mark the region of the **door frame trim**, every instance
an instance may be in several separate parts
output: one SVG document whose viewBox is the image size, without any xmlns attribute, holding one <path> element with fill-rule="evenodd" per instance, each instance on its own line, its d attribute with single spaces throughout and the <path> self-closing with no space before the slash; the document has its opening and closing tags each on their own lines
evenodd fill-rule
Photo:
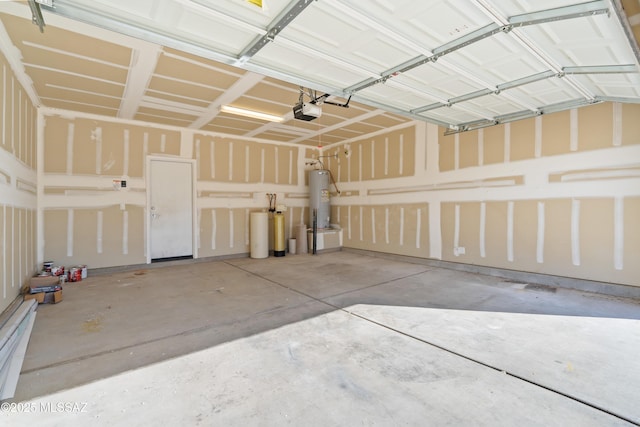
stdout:
<svg viewBox="0 0 640 427">
<path fill-rule="evenodd" d="M 198 228 L 197 219 L 197 196 L 196 185 L 197 179 L 196 164 L 196 160 L 187 158 L 155 155 L 147 155 L 145 164 L 146 168 L 145 175 L 146 202 L 145 209 L 145 249 L 146 263 L 151 265 L 151 231 L 150 216 L 151 194 L 151 162 L 156 161 L 161 161 L 175 163 L 187 163 L 191 164 L 192 175 L 191 179 L 192 185 L 192 247 L 193 259 L 198 259 L 198 239 L 197 232 Z"/>
</svg>

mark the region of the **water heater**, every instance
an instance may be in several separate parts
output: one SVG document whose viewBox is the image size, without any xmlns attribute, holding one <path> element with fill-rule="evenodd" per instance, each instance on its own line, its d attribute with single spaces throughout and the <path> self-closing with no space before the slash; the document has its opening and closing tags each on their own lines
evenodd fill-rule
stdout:
<svg viewBox="0 0 640 427">
<path fill-rule="evenodd" d="M 317 209 L 317 229 L 330 228 L 330 176 L 328 170 L 311 170 L 309 177 L 309 192 L 310 196 L 309 205 L 309 223 L 313 225 L 313 215 L 314 209 Z"/>
</svg>

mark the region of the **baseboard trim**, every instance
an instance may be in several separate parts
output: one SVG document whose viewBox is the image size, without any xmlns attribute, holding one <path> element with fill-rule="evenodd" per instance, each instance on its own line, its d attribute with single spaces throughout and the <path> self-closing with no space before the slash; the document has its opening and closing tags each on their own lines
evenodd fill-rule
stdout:
<svg viewBox="0 0 640 427">
<path fill-rule="evenodd" d="M 559 276 L 537 273 L 460 263 L 424 258 L 359 249 L 342 247 L 343 251 L 348 252 L 423 265 L 492 276 L 525 283 L 529 283 L 570 289 L 601 294 L 618 297 L 640 299 L 640 286 L 635 286 Z"/>
</svg>

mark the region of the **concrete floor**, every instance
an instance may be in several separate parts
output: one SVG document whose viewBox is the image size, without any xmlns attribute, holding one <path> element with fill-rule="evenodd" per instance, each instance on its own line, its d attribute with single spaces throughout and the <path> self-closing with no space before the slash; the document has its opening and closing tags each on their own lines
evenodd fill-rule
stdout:
<svg viewBox="0 0 640 427">
<path fill-rule="evenodd" d="M 23 412 L 0 411 L 0 420 L 15 425 L 324 425 L 627 425 L 640 422 L 640 301 L 561 289 L 542 287 L 344 251 L 315 255 L 296 255 L 258 260 L 248 258 L 160 267 L 97 276 L 65 286 L 63 303 L 40 306 L 18 386 L 14 410 L 22 406 Z"/>
</svg>

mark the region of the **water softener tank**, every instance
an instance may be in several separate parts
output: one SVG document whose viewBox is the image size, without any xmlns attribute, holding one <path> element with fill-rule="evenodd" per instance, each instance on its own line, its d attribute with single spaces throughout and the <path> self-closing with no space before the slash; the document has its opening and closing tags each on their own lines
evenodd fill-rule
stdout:
<svg viewBox="0 0 640 427">
<path fill-rule="evenodd" d="M 280 257 L 285 256 L 285 226 L 284 215 L 280 212 L 278 212 L 273 215 L 274 221 L 274 257 Z"/>
<path fill-rule="evenodd" d="M 317 229 L 330 228 L 330 195 L 329 191 L 330 187 L 330 176 L 328 170 L 311 170 L 309 177 L 310 196 L 309 205 L 309 223 L 313 224 L 313 215 L 314 209 L 317 209 Z"/>
</svg>

